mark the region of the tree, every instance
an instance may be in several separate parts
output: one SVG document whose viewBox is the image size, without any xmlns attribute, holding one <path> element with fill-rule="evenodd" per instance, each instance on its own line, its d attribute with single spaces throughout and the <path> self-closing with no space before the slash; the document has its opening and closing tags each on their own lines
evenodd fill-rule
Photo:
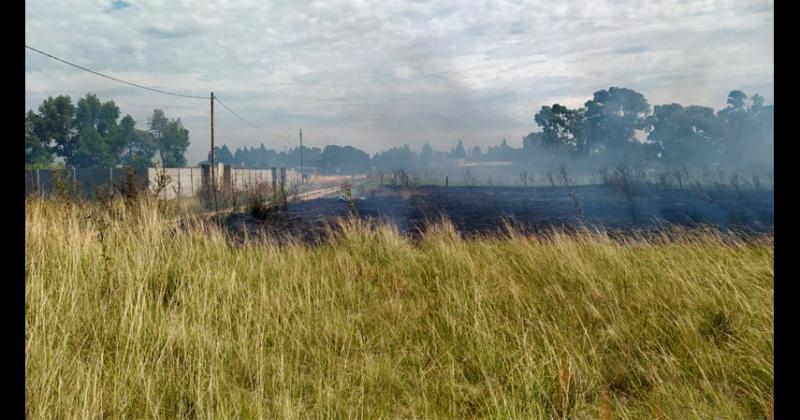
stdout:
<svg viewBox="0 0 800 420">
<path fill-rule="evenodd" d="M 351 146 L 346 146 L 328 145 L 323 149 L 321 163 L 322 169 L 329 173 L 345 173 L 349 174 L 366 172 L 370 166 L 370 156 L 364 152 Z"/>
<path fill-rule="evenodd" d="M 74 124 L 75 130 L 75 136 L 70 139 L 72 144 L 70 156 L 66 156 L 67 164 L 85 168 L 96 167 L 114 167 L 117 163 L 117 158 L 120 154 L 122 145 L 114 140 L 118 120 L 120 112 L 114 101 L 101 102 L 94 93 L 88 93 L 85 97 L 78 100 L 76 108 Z"/>
<path fill-rule="evenodd" d="M 608 158 L 620 160 L 628 160 L 637 143 L 634 135 L 636 130 L 642 130 L 646 128 L 645 120 L 650 111 L 650 106 L 642 94 L 630 89 L 613 87 L 607 90 L 601 90 L 594 93 L 593 98 L 585 103 L 586 135 L 585 147 L 578 147 L 578 155 L 584 155 L 594 152 L 601 152 Z"/>
<path fill-rule="evenodd" d="M 685 108 L 679 104 L 657 105 L 652 115 L 648 117 L 647 121 L 649 128 L 648 140 L 654 143 L 662 161 L 672 164 L 681 163 L 691 163 L 700 164 L 709 162 L 715 157 L 723 135 L 721 121 L 711 108 L 698 106 L 690 106 Z"/>
<path fill-rule="evenodd" d="M 426 167 L 430 165 L 433 161 L 434 157 L 434 152 L 430 144 L 426 142 L 421 149 L 420 154 L 420 164 Z"/>
<path fill-rule="evenodd" d="M 747 95 L 743 92 L 739 90 L 735 90 L 730 92 L 727 99 L 727 103 L 730 109 L 739 110 L 737 111 L 742 111 L 746 110 L 745 102 L 747 99 Z"/>
<path fill-rule="evenodd" d="M 73 141 L 75 108 L 68 96 L 60 95 L 54 98 L 49 96 L 39 107 L 37 115 L 30 111 L 27 119 L 31 126 L 32 135 L 40 141 L 43 149 L 49 152 L 53 152 L 69 161 L 73 154 L 75 145 Z"/>
<path fill-rule="evenodd" d="M 223 145 L 222 148 L 218 149 L 219 151 L 217 155 L 217 159 L 219 163 L 227 164 L 229 165 L 233 163 L 234 159 L 233 155 L 230 151 L 227 145 Z"/>
<path fill-rule="evenodd" d="M 481 159 L 482 154 L 481 150 L 479 146 L 474 146 L 471 152 L 471 156 L 470 157 L 473 161 L 477 161 Z"/>
<path fill-rule="evenodd" d="M 385 170 L 395 170 L 400 169 L 409 170 L 413 170 L 417 168 L 419 164 L 419 156 L 406 145 L 392 148 L 379 153 L 376 153 L 372 159 L 372 163 L 375 168 Z"/>
<path fill-rule="evenodd" d="M 523 137 L 523 154 L 524 158 L 530 160 L 535 158 L 539 156 L 544 146 L 544 134 L 541 132 L 537 132 L 533 133 L 529 133 L 527 136 Z"/>
<path fill-rule="evenodd" d="M 149 166 L 155 154 L 155 147 L 150 134 L 135 127 L 135 120 L 130 115 L 126 115 L 120 120 L 115 137 L 115 143 L 119 145 L 120 150 L 119 157 L 119 163 L 137 168 L 145 168 Z"/>
<path fill-rule="evenodd" d="M 32 111 L 27 112 L 25 122 L 25 164 L 36 167 L 47 167 L 53 163 L 53 154 L 48 146 L 36 133 L 36 127 L 41 126 L 40 117 Z"/>
<path fill-rule="evenodd" d="M 458 140 L 458 142 L 456 146 L 451 152 L 451 157 L 457 159 L 466 159 L 466 153 L 465 149 L 461 140 Z"/>
<path fill-rule="evenodd" d="M 157 152 L 160 156 L 163 166 L 168 167 L 180 167 L 186 165 L 185 153 L 189 145 L 188 130 L 184 128 L 180 119 L 171 120 L 167 118 L 162 110 L 156 108 L 153 113 L 148 122 L 150 135 L 151 135 Z"/>
<path fill-rule="evenodd" d="M 736 162 L 763 165 L 768 165 L 772 163 L 774 146 L 774 125 L 773 106 L 765 106 L 763 99 L 760 95 L 756 94 L 751 98 L 749 107 L 747 101 L 748 97 L 743 91 L 735 90 L 730 92 L 727 99 L 728 107 L 719 111 L 718 115 L 725 124 L 725 140 L 723 144 L 723 150 L 724 160 L 728 163 Z"/>
<path fill-rule="evenodd" d="M 544 105 L 534 117 L 535 122 L 542 128 L 541 144 L 555 154 L 580 153 L 586 152 L 584 131 L 585 117 L 583 109 L 574 110 L 555 103 L 552 107 Z"/>
</svg>

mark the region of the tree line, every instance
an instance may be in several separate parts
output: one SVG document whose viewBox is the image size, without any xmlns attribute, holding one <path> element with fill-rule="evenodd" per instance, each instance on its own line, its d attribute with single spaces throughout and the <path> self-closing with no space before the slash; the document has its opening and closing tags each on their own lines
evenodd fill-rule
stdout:
<svg viewBox="0 0 800 420">
<path fill-rule="evenodd" d="M 611 87 L 597 92 L 580 108 L 574 109 L 558 104 L 543 106 L 534 116 L 534 121 L 542 130 L 523 137 L 522 148 L 511 147 L 504 138 L 499 144 L 482 149 L 477 145 L 468 150 L 460 140 L 448 151 L 435 150 L 427 142 L 417 153 L 405 145 L 382 151 L 371 156 L 357 148 L 328 145 L 324 149 L 303 147 L 304 166 L 317 168 L 324 172 L 357 173 L 374 168 L 378 170 L 420 170 L 454 159 L 463 159 L 474 162 L 503 161 L 545 164 L 570 160 L 581 160 L 585 163 L 655 166 L 771 165 L 773 158 L 773 139 L 774 106 L 765 104 L 762 96 L 756 94 L 751 97 L 736 89 L 728 94 L 726 107 L 717 112 L 713 108 L 694 105 L 685 106 L 675 103 L 656 106 L 652 109 L 643 95 L 631 89 Z M 300 166 L 299 146 L 280 153 L 262 145 L 256 148 L 238 148 L 232 153 L 226 145 L 217 150 L 217 160 L 222 163 L 247 167 Z"/>
<path fill-rule="evenodd" d="M 655 106 L 652 110 L 643 94 L 630 89 L 612 87 L 607 90 L 599 90 L 581 108 L 573 109 L 557 104 L 542 107 L 533 119 L 543 130 L 539 133 L 533 133 L 524 139 L 525 148 L 532 152 L 546 152 L 562 157 L 583 158 L 610 163 L 716 165 L 724 164 L 759 165 L 772 164 L 774 141 L 774 105 L 765 105 L 763 97 L 757 94 L 749 98 L 743 91 L 735 90 L 728 94 L 726 107 L 715 113 L 713 108 L 693 105 L 685 107 L 676 103 Z"/>
<path fill-rule="evenodd" d="M 137 128 L 135 119 L 129 114 L 122 116 L 119 107 L 111 100 L 103 102 L 94 93 L 89 93 L 74 104 L 68 95 L 46 98 L 36 111 L 30 110 L 25 115 L 25 158 L 27 167 L 53 167 L 59 157 L 65 165 L 83 168 L 104 168 L 120 166 L 150 167 L 160 160 L 165 167 L 178 167 L 186 165 L 185 153 L 189 144 L 189 133 L 180 120 L 168 118 L 162 110 L 156 108 L 148 119 L 146 129 Z"/>
<path fill-rule="evenodd" d="M 482 149 L 478 146 L 467 149 L 461 140 L 448 151 L 435 150 L 427 142 L 418 153 L 404 144 L 371 155 L 352 146 L 303 147 L 303 164 L 325 173 L 363 173 L 373 168 L 379 170 L 420 170 L 452 160 L 524 162 L 536 164 L 581 160 L 585 163 L 643 165 L 771 165 L 773 161 L 774 139 L 774 106 L 764 104 L 764 98 L 757 94 L 751 97 L 736 89 L 728 94 L 726 107 L 718 111 L 709 107 L 672 103 L 651 107 L 644 95 L 631 89 L 613 87 L 596 92 L 581 108 L 571 108 L 558 104 L 542 106 L 532 119 L 541 130 L 524 136 L 521 148 L 511 147 L 504 138 L 499 144 Z M 66 164 L 81 167 L 107 167 L 121 165 L 150 166 L 157 155 L 167 167 L 186 166 L 185 152 L 188 145 L 188 133 L 179 120 L 168 119 L 161 110 L 155 109 L 145 129 L 138 129 L 130 114 L 120 118 L 120 111 L 113 101 L 102 102 L 91 92 L 73 106 L 68 96 L 48 97 L 35 112 L 31 110 L 26 113 L 26 165 L 51 165 L 55 156 L 63 158 Z M 216 159 L 220 163 L 249 168 L 266 168 L 276 166 L 300 167 L 300 147 L 278 151 L 261 146 L 237 148 L 233 151 L 226 145 L 216 148 Z"/>
</svg>

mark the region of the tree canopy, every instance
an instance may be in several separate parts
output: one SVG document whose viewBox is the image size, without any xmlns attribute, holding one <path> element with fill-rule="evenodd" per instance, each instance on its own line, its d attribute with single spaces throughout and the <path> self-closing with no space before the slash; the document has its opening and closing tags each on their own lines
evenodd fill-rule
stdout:
<svg viewBox="0 0 800 420">
<path fill-rule="evenodd" d="M 151 165 L 154 157 L 158 152 L 166 166 L 186 166 L 185 152 L 189 144 L 188 133 L 179 120 L 169 120 L 161 110 L 155 110 L 146 131 L 136 128 L 136 121 L 128 114 L 122 116 L 119 107 L 111 100 L 103 102 L 94 93 L 88 93 L 74 104 L 69 96 L 63 95 L 46 98 L 36 111 L 30 110 L 26 113 L 26 165 L 49 166 L 53 164 L 56 157 L 63 159 L 67 165 L 84 168 L 109 167 L 124 165 L 143 167 Z"/>
</svg>

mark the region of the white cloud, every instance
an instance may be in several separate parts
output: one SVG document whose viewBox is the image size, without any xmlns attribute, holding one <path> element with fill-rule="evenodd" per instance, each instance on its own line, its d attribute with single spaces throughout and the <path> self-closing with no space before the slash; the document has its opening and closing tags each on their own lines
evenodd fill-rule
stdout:
<svg viewBox="0 0 800 420">
<path fill-rule="evenodd" d="M 68 60 L 142 84 L 202 95 L 213 91 L 240 114 L 272 131 L 294 133 L 302 126 L 310 145 L 351 144 L 371 152 L 399 143 L 419 147 L 426 141 L 447 146 L 460 137 L 468 144 L 487 145 L 505 137 L 512 141 L 537 128 L 531 119 L 540 106 L 557 102 L 577 106 L 589 99 L 595 90 L 620 85 L 642 91 L 651 103 L 678 102 L 723 107 L 727 91 L 740 88 L 749 93 L 760 93 L 770 102 L 773 96 L 773 1 L 550 1 L 408 2 L 342 1 L 266 2 L 260 0 L 207 2 L 130 0 L 127 7 L 111 8 L 112 2 L 83 0 L 60 1 L 26 0 L 26 42 Z M 91 91 L 120 103 L 123 113 L 130 113 L 143 125 L 151 109 L 163 108 L 168 115 L 182 118 L 191 134 L 190 162 L 205 158 L 208 146 L 208 102 L 162 96 L 115 84 L 29 52 L 26 61 L 26 108 L 35 107 L 46 95 L 69 94 L 75 98 Z M 217 123 L 220 141 L 234 147 L 264 144 L 282 149 L 284 140 L 263 136 L 220 109 Z"/>
</svg>

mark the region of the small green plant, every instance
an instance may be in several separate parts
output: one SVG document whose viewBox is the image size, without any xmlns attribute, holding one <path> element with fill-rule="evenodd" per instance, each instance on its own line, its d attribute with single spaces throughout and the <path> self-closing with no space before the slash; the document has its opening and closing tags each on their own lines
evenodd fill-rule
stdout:
<svg viewBox="0 0 800 420">
<path fill-rule="evenodd" d="M 728 314 L 722 310 L 713 310 L 708 312 L 708 313 L 701 323 L 699 331 L 700 335 L 718 344 L 728 341 L 735 333 L 732 320 Z"/>
</svg>

